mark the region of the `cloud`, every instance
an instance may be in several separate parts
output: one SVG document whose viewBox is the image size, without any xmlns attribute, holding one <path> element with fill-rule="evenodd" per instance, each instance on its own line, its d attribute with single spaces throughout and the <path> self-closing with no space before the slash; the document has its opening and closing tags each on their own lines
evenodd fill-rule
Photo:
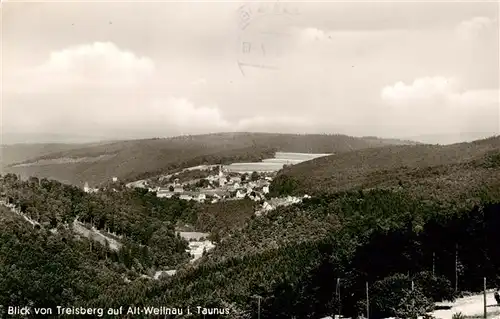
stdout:
<svg viewBox="0 0 500 319">
<path fill-rule="evenodd" d="M 207 84 L 207 80 L 204 78 L 199 78 L 191 82 L 191 84 L 196 86 L 200 85 L 204 85 Z"/>
<path fill-rule="evenodd" d="M 61 50 L 52 52 L 46 62 L 33 69 L 21 71 L 7 83 L 7 91 L 24 92 L 43 92 L 75 88 L 104 87 L 113 87 L 117 88 L 137 85 L 151 78 L 155 71 L 155 65 L 149 57 L 138 57 L 133 53 L 119 48 L 112 42 L 95 42 L 93 43 L 74 46 Z"/>
<path fill-rule="evenodd" d="M 455 31 L 458 36 L 463 39 L 475 39 L 487 32 L 495 28 L 496 21 L 488 17 L 484 17 L 478 16 L 480 17 L 475 17 L 471 19 L 462 21 L 456 28 Z"/>
<path fill-rule="evenodd" d="M 185 98 L 175 98 L 171 97 L 164 100 L 155 100 L 152 102 L 148 111 L 155 115 L 154 122 L 158 125 L 172 125 L 184 129 L 188 129 L 198 131 L 197 133 L 212 131 L 225 130 L 230 127 L 230 123 L 225 120 L 219 108 L 215 105 L 199 106 L 195 106 L 192 102 Z M 146 122 L 139 125 L 150 124 Z"/>
<path fill-rule="evenodd" d="M 400 100 L 431 99 L 445 96 L 457 90 L 457 82 L 455 79 L 438 76 L 434 77 L 427 77 L 415 79 L 412 84 L 406 84 L 400 81 L 392 85 L 384 87 L 381 92 L 382 99 L 391 101 Z"/>
<path fill-rule="evenodd" d="M 385 87 L 381 90 L 381 99 L 388 106 L 384 115 L 386 123 L 404 128 L 415 135 L 443 132 L 499 132 L 500 122 L 500 105 L 499 101 L 500 91 L 496 89 L 465 89 L 458 80 L 440 76 L 435 77 L 426 77 L 415 79 L 412 83 L 406 84 L 401 81 Z"/>
<path fill-rule="evenodd" d="M 9 81 L 2 117 L 2 127 L 9 131 L 37 131 L 69 133 L 76 131 L 89 131 L 96 135 L 118 135 L 124 132 L 147 132 L 154 135 L 160 134 L 176 134 L 182 131 L 202 131 L 226 130 L 229 126 L 216 105 L 196 105 L 187 99 L 170 94 L 155 75 L 155 65 L 152 59 L 145 57 L 140 57 L 132 52 L 122 49 L 110 42 L 96 42 L 74 46 L 58 51 L 52 52 L 44 63 L 32 69 L 24 71 L 11 78 L 18 81 Z M 197 79 L 196 84 L 204 84 L 206 79 Z"/>
<path fill-rule="evenodd" d="M 195 102 L 164 87 L 160 78 L 155 75 L 155 63 L 149 57 L 140 57 L 109 42 L 96 42 L 72 47 L 51 53 L 47 61 L 31 70 L 18 74 L 17 86 L 10 85 L 2 112 L 2 128 L 9 132 L 42 132 L 64 134 L 71 134 L 75 132 L 88 136 L 134 137 L 163 136 L 175 135 L 187 133 L 196 134 L 225 131 L 258 130 L 266 130 L 270 127 L 280 128 L 305 126 L 306 122 L 302 119 L 283 117 L 254 117 L 252 113 L 246 118 L 227 120 L 224 113 L 216 103 Z M 197 78 L 191 85 L 203 85 L 207 83 L 206 78 Z"/>
<path fill-rule="evenodd" d="M 349 134 L 397 136 L 406 135 L 409 128 L 427 133 L 447 128 L 493 126 L 498 107 L 494 91 L 481 89 L 498 88 L 498 35 L 495 30 L 496 18 L 475 18 L 467 22 L 468 17 L 485 17 L 489 15 L 487 8 L 458 13 L 459 9 L 443 5 L 443 10 L 417 9 L 405 2 L 396 12 L 392 4 L 384 5 L 382 16 L 378 6 L 355 5 L 348 11 L 328 6 L 301 5 L 301 15 L 288 19 L 280 19 L 271 14 L 268 19 L 251 20 L 253 25 L 242 31 L 233 20 L 237 6 L 202 6 L 193 11 L 190 5 L 181 5 L 163 10 L 152 4 L 149 15 L 137 14 L 137 9 L 103 11 L 101 7 L 90 10 L 97 21 L 81 18 L 83 8 L 71 6 L 71 16 L 62 15 L 62 7 L 45 16 L 61 16 L 49 24 L 32 15 L 28 22 L 39 21 L 33 25 L 22 23 L 10 27 L 10 45 L 4 56 L 3 122 L 14 130 L 60 131 L 66 134 L 78 134 L 83 131 L 130 137 L 137 132 L 137 136 L 162 136 L 188 132 L 231 131 L 235 130 L 340 132 Z M 259 40 L 265 43 L 265 53 L 243 60 L 240 42 L 247 37 L 255 43 L 252 48 L 261 48 Z M 273 70 L 246 66 L 242 75 L 237 62 L 249 62 L 279 67 Z M 476 35 L 465 41 L 454 34 L 456 25 L 459 32 Z M 89 39 L 108 39 L 113 42 L 84 42 Z M 71 35 L 66 30 L 74 22 Z M 433 74 L 450 76 L 425 77 Z M 120 16 L 127 10 L 129 17 Z M 269 31 L 263 36 L 257 31 Z M 280 37 L 274 33 L 288 33 Z"/>
</svg>

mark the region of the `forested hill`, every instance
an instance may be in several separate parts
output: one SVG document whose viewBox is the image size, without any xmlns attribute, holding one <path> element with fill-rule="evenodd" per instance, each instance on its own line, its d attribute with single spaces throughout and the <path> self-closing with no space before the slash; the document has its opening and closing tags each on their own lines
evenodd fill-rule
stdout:
<svg viewBox="0 0 500 319">
<path fill-rule="evenodd" d="M 377 319 L 391 317 L 414 318 L 431 309 L 434 301 L 454 299 L 461 291 L 477 291 L 483 288 L 483 277 L 487 277 L 489 288 L 497 286 L 500 269 L 500 255 L 497 244 L 500 240 L 500 154 L 497 137 L 468 144 L 453 145 L 448 148 L 436 148 L 432 146 L 391 148 L 383 162 L 365 163 L 365 170 L 371 177 L 367 184 L 345 183 L 346 192 L 332 184 L 323 184 L 325 192 L 292 206 L 282 207 L 261 216 L 253 215 L 251 202 L 236 201 L 226 206 L 199 207 L 196 203 L 173 199 L 160 199 L 144 191 L 117 187 L 116 191 L 102 191 L 96 194 L 85 194 L 77 188 L 42 179 L 19 180 L 13 175 L 2 176 L 2 195 L 6 200 L 19 206 L 26 215 L 40 223 L 41 227 L 34 227 L 8 211 L 0 210 L 4 216 L 0 225 L 0 304 L 13 305 L 109 307 L 150 306 L 184 307 L 196 305 L 230 311 L 228 316 L 205 316 L 211 318 L 257 318 L 259 298 L 262 319 L 319 318 L 337 313 L 350 317 L 364 314 L 367 282 L 370 288 L 370 318 Z M 215 249 L 208 252 L 192 267 L 181 268 L 176 275 L 156 281 L 139 277 L 142 273 L 184 262 L 186 243 L 173 234 L 173 224 L 186 221 L 219 233 Z M 77 240 L 66 224 L 77 216 L 88 225 L 115 233 L 124 239 L 124 247 L 114 252 L 81 238 Z M 146 315 L 135 315 L 128 318 L 152 318 Z M 351 161 L 351 169 L 359 167 L 359 162 Z M 460 266 L 456 283 L 455 264 Z M 428 150 L 426 157 L 415 150 Z M 200 318 L 196 315 L 173 318 Z M 292 183 L 277 186 L 301 186 Z M 52 287 L 48 292 L 41 287 Z"/>
<path fill-rule="evenodd" d="M 458 287 L 460 291 L 479 291 L 483 284 L 483 275 L 488 278 L 489 287 L 497 286 L 500 257 L 496 244 L 499 240 L 500 214 L 500 151 L 487 147 L 488 151 L 467 158 L 467 151 L 462 151 L 463 160 L 451 162 L 430 170 L 424 166 L 408 172 L 407 179 L 393 187 L 372 184 L 370 189 L 334 192 L 304 200 L 303 204 L 281 208 L 260 217 L 252 218 L 244 228 L 233 230 L 202 261 L 199 268 L 180 273 L 169 282 L 161 283 L 143 298 L 158 304 L 202 304 L 230 308 L 234 318 L 254 318 L 258 308 L 256 295 L 261 298 L 262 318 L 320 318 L 328 315 L 332 316 L 341 309 L 343 315 L 355 317 L 365 313 L 366 283 L 370 286 L 370 318 L 384 318 L 389 317 L 412 318 L 430 311 L 435 301 L 451 300 L 457 296 L 453 288 L 455 277 L 454 267 L 457 256 L 460 266 Z M 337 281 L 340 277 L 342 295 L 337 295 Z M 386 171 L 379 171 L 380 176 L 384 176 Z M 416 289 L 410 289 L 412 280 Z"/>
<path fill-rule="evenodd" d="M 500 150 L 500 137 L 497 136 L 468 143 L 461 143 L 443 146 L 437 145 L 408 145 L 366 149 L 319 158 L 292 166 L 284 168 L 273 182 L 270 189 L 276 194 L 313 194 L 329 193 L 356 188 L 367 189 L 365 188 L 421 183 L 437 183 L 442 187 L 447 187 L 447 183 L 456 183 L 466 185 L 481 181 L 482 175 L 476 175 L 478 168 L 488 165 L 485 161 L 498 161 L 497 155 Z M 434 178 L 443 174 L 449 177 L 438 179 Z"/>
<path fill-rule="evenodd" d="M 319 153 L 334 153 L 388 145 L 411 143 L 407 141 L 389 140 L 367 137 L 360 138 L 341 135 L 306 135 L 255 133 L 220 133 L 216 134 L 173 137 L 174 138 L 123 141 L 87 146 L 74 149 L 64 149 L 32 158 L 26 158 L 22 161 L 6 167 L 4 171 L 19 174 L 25 177 L 32 176 L 53 178 L 63 182 L 81 186 L 86 181 L 93 185 L 108 181 L 111 177 L 117 177 L 123 180 L 131 180 L 153 176 L 166 171 L 182 167 L 206 164 L 228 163 L 242 161 L 258 161 L 264 158 L 272 157 L 275 151 Z M 9 148 L 4 148 L 4 158 L 14 158 L 16 155 L 8 155 Z"/>
<path fill-rule="evenodd" d="M 1 166 L 6 166 L 15 163 L 26 161 L 26 160 L 46 155 L 52 153 L 93 146 L 93 144 L 75 144 L 53 143 L 41 143 L 39 144 L 20 144 L 0 145 L 0 160 Z"/>
</svg>

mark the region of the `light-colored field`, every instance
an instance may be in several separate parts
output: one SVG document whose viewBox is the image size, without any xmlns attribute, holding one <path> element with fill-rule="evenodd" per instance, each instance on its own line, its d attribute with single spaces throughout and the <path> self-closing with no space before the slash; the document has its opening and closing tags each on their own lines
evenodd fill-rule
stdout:
<svg viewBox="0 0 500 319">
<path fill-rule="evenodd" d="M 231 172 L 237 172 L 241 173 L 257 171 L 255 172 L 274 172 L 282 169 L 284 165 L 293 165 L 320 157 L 332 155 L 331 154 L 315 153 L 297 153 L 281 152 L 277 152 L 274 158 L 265 159 L 261 162 L 247 163 L 234 163 L 223 167 L 227 170 Z"/>
<path fill-rule="evenodd" d="M 315 158 L 332 155 L 333 154 L 325 153 L 302 153 L 282 152 L 276 152 L 275 157 L 276 159 L 295 160 L 300 160 L 302 161 L 311 160 Z"/>
</svg>

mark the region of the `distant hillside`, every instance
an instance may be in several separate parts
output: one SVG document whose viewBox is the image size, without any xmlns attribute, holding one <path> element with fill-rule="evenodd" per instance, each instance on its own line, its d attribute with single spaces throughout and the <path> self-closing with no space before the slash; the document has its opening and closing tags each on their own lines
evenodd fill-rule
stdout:
<svg viewBox="0 0 500 319">
<path fill-rule="evenodd" d="M 183 167 L 204 164 L 230 163 L 240 161 L 256 161 L 270 157 L 277 151 L 320 153 L 336 153 L 389 145 L 411 143 L 397 140 L 388 140 L 371 137 L 360 138 L 341 135 L 303 135 L 259 133 L 219 133 L 206 135 L 184 136 L 161 139 L 134 140 L 114 142 L 97 145 L 88 145 L 76 148 L 59 149 L 53 152 L 46 152 L 35 158 L 29 158 L 9 166 L 5 171 L 18 174 L 22 176 L 36 176 L 56 179 L 60 181 L 76 185 L 81 185 L 86 181 L 92 184 L 100 184 L 115 176 L 123 180 L 131 180 L 149 177 L 166 171 Z"/>
<path fill-rule="evenodd" d="M 38 157 L 52 153 L 57 152 L 80 148 L 88 146 L 87 144 L 74 144 L 52 143 L 48 143 L 46 144 L 43 143 L 39 144 L 22 144 L 0 145 L 0 162 L 1 166 L 6 166 L 15 163 L 22 162 Z"/>
<path fill-rule="evenodd" d="M 464 174 L 475 162 L 479 167 L 482 161 L 489 156 L 498 156 L 500 149 L 500 137 L 493 137 L 468 143 L 462 143 L 443 146 L 435 145 L 406 145 L 354 151 L 320 158 L 289 167 L 281 171 L 271 186 L 271 191 L 282 194 L 331 193 L 356 188 L 368 188 L 385 185 L 390 186 L 409 179 L 422 178 L 443 173 L 442 169 L 451 174 L 454 169 Z M 473 183 L 472 179 L 464 182 Z"/>
<path fill-rule="evenodd" d="M 423 143 L 430 144 L 438 144 L 445 145 L 466 142 L 471 142 L 475 140 L 484 139 L 489 137 L 498 135 L 498 132 L 464 132 L 460 133 L 440 134 L 431 134 L 423 135 L 408 137 L 409 140 L 416 141 Z"/>
</svg>

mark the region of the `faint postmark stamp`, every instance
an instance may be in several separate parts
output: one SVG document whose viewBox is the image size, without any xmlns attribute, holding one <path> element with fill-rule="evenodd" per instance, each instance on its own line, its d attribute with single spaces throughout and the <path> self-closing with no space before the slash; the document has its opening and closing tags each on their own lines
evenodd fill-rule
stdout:
<svg viewBox="0 0 500 319">
<path fill-rule="evenodd" d="M 286 55 L 291 43 L 291 27 L 293 26 L 295 18 L 299 15 L 298 8 L 291 3 L 274 2 L 274 3 L 267 2 L 265 3 L 251 3 L 243 5 L 237 10 L 239 33 L 237 52 L 237 61 L 239 68 L 243 75 L 250 69 L 258 69 L 279 70 L 283 65 L 283 57 Z"/>
</svg>

